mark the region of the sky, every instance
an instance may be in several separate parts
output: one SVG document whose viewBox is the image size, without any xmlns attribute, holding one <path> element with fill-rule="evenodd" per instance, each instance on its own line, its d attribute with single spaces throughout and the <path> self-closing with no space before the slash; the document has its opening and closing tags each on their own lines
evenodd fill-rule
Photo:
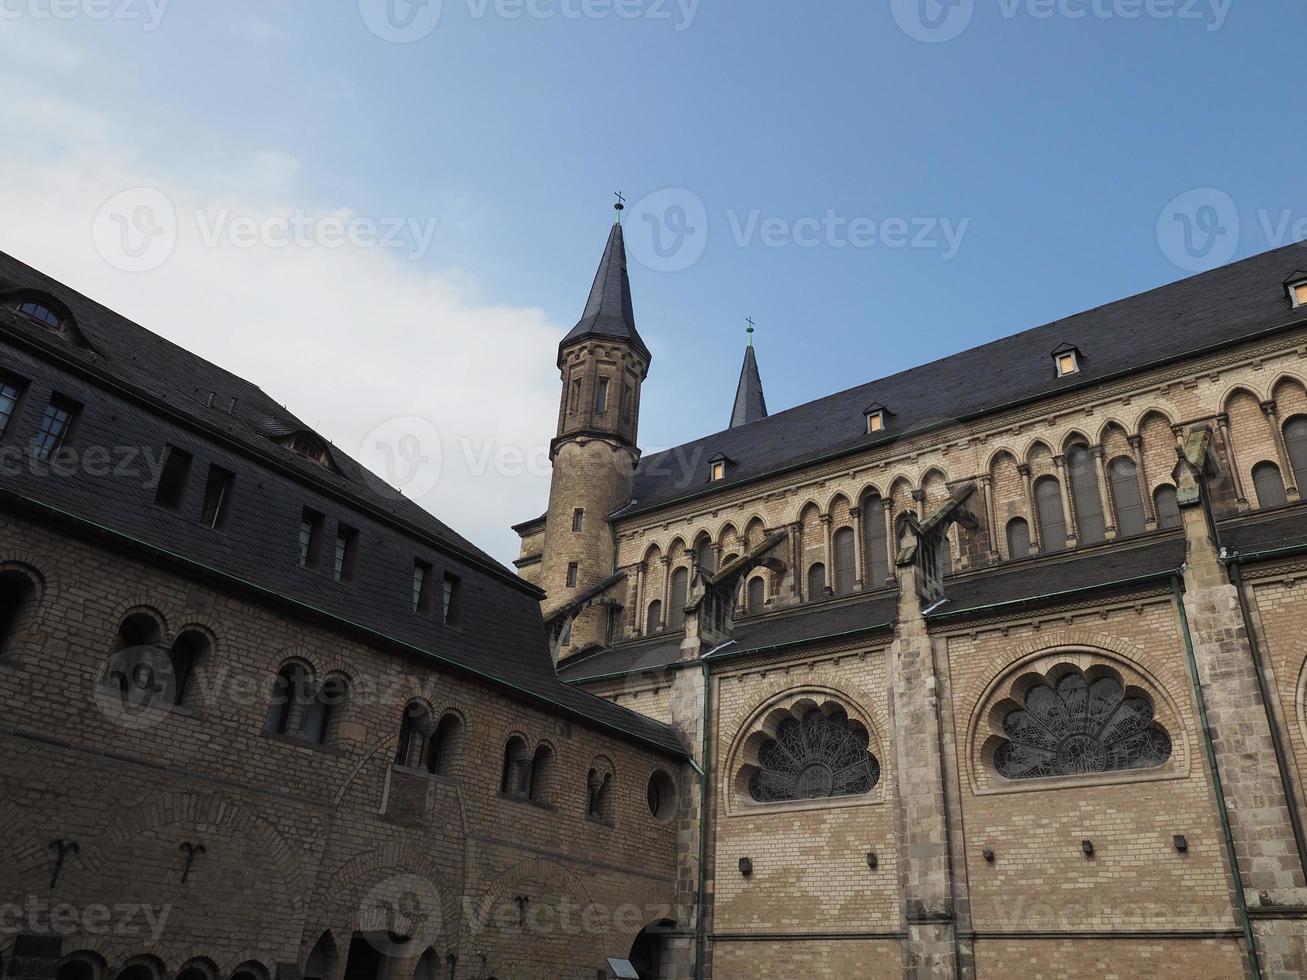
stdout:
<svg viewBox="0 0 1307 980">
<path fill-rule="evenodd" d="M 544 511 L 558 392 L 555 345 L 580 316 L 621 191 L 637 323 L 654 356 L 642 403 L 641 448 L 653 452 L 726 427 L 751 317 L 769 407 L 773 412 L 1307 236 L 1303 124 L 1295 118 L 1307 7 L 1297 0 L 342 0 L 0 0 L 0 248 L 247 379 L 498 558 L 510 562 L 518 550 L 509 526 Z"/>
</svg>

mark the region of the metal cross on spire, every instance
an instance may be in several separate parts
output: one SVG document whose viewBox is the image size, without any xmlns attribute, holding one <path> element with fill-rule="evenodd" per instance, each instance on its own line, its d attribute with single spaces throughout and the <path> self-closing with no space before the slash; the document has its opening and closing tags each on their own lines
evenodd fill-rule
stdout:
<svg viewBox="0 0 1307 980">
<path fill-rule="evenodd" d="M 753 340 L 753 333 L 754 335 L 756 325 L 754 320 L 750 317 L 746 317 L 746 323 L 748 324 L 747 331 L 749 336 L 748 340 L 749 346 L 752 346 Z"/>
<path fill-rule="evenodd" d="M 614 192 L 616 197 L 615 210 L 618 213 L 616 219 L 619 224 L 621 220 L 621 213 L 625 208 L 625 201 L 626 199 L 621 191 Z"/>
</svg>

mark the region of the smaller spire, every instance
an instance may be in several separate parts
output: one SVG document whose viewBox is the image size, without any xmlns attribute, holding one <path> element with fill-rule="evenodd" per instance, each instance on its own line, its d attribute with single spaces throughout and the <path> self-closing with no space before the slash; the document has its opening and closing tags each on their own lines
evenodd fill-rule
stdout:
<svg viewBox="0 0 1307 980">
<path fill-rule="evenodd" d="M 753 343 L 753 335 L 757 324 L 750 318 L 746 318 L 748 339 L 745 355 L 731 418 L 730 429 L 766 418 L 768 414 Z"/>
</svg>

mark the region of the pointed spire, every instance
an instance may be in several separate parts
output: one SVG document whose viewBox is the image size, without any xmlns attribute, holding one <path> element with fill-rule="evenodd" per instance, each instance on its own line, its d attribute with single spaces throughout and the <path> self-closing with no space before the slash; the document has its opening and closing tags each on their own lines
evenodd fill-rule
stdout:
<svg viewBox="0 0 1307 980">
<path fill-rule="evenodd" d="M 768 414 L 753 343 L 754 323 L 750 318 L 748 329 L 748 341 L 730 423 L 730 429 L 766 418 Z"/>
<path fill-rule="evenodd" d="M 618 221 L 612 226 L 582 318 L 563 340 L 559 350 L 587 337 L 601 337 L 628 341 L 648 358 L 650 353 L 636 330 L 622 226 Z M 620 219 L 621 205 L 619 200 L 618 215 Z"/>
</svg>

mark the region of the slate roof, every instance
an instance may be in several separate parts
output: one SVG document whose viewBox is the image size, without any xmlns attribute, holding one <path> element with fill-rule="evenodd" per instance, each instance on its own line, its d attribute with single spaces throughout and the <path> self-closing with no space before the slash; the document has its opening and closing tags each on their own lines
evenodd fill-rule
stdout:
<svg viewBox="0 0 1307 980">
<path fill-rule="evenodd" d="M 766 418 L 768 414 L 754 348 L 751 341 L 746 350 L 730 422 L 730 428 L 734 428 Z"/>
<path fill-rule="evenodd" d="M 1307 266 L 1307 243 L 1297 243 L 901 372 L 642 459 L 636 475 L 632 507 L 624 516 L 642 513 L 698 495 L 714 493 L 819 460 L 894 442 L 912 433 L 976 417 L 1001 408 L 1065 392 L 1289 326 L 1307 325 L 1307 307 L 1293 309 L 1286 298 L 1282 283 L 1292 271 Z M 1083 355 L 1079 374 L 1056 378 L 1052 353 L 1060 344 L 1073 344 Z M 886 430 L 869 436 L 863 411 L 873 401 L 889 408 Z M 721 452 L 734 462 L 726 479 L 709 485 L 708 458 Z"/>
<path fill-rule="evenodd" d="M 644 354 L 646 361 L 650 355 L 636 328 L 622 227 L 620 223 L 614 223 L 608 239 L 582 317 L 560 344 L 560 364 L 562 350 L 576 342 L 590 337 L 613 338 L 628 341 Z"/>
<path fill-rule="evenodd" d="M 338 473 L 295 455 L 272 439 L 310 428 L 256 386 L 167 341 L 6 254 L 0 252 L 0 298 L 27 290 L 50 296 L 72 314 L 86 347 L 60 336 L 0 303 L 0 368 L 28 385 L 24 406 L 11 420 L 7 440 L 19 445 L 34 434 L 40 407 L 55 391 L 83 405 L 68 449 L 109 451 L 115 463 L 130 450 L 133 469 L 79 467 L 75 478 L 54 479 L 34 467 L 8 467 L 0 482 L 0 498 L 7 507 L 35 508 L 83 529 L 107 528 L 120 546 L 176 557 L 200 574 L 220 576 L 353 629 L 358 628 L 499 686 L 504 692 L 682 755 L 679 744 L 667 726 L 559 682 L 551 659 L 536 590 L 334 446 L 329 449 Z M 358 582 L 348 586 L 298 567 L 298 526 L 305 506 L 359 531 Z M 411 602 L 414 558 L 430 561 L 435 574 L 456 573 L 462 582 L 463 621 L 457 629 L 412 612 Z M 161 452 L 165 444 L 184 448 L 195 457 L 185 511 L 171 515 L 154 505 L 154 486 L 140 463 L 140 451 Z M 213 463 L 236 474 L 229 527 L 218 533 L 198 523 L 203 475 Z"/>
</svg>

